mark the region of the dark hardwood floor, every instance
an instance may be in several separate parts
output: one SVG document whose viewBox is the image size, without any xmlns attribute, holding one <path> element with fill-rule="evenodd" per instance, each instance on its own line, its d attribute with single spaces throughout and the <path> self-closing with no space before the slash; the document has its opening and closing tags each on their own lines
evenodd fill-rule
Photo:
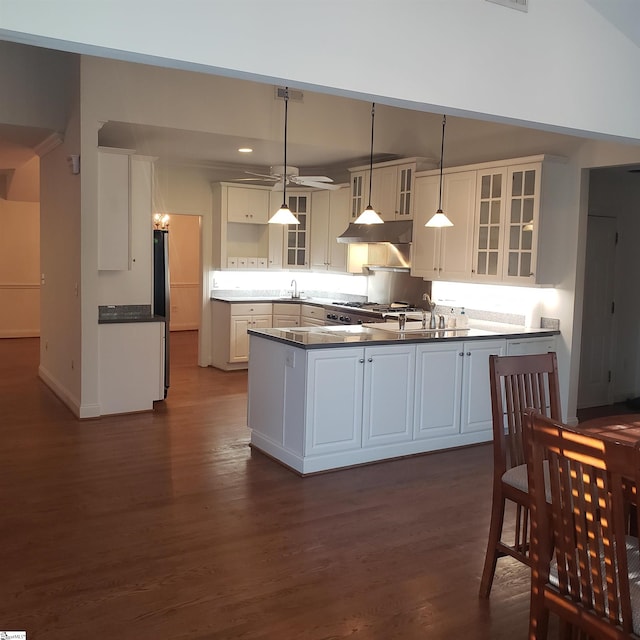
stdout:
<svg viewBox="0 0 640 640">
<path fill-rule="evenodd" d="M 197 368 L 195 333 L 172 333 L 172 385 L 168 399 L 151 413 L 78 421 L 37 378 L 38 339 L 0 340 L 0 549 L 0 630 L 25 629 L 29 640 L 176 639 L 311 640 L 349 638 L 378 640 L 513 639 L 526 637 L 529 599 L 529 570 L 510 559 L 500 560 L 490 601 L 477 598 L 484 556 L 490 509 L 492 459 L 489 445 L 394 461 L 304 478 L 300 478 L 249 447 L 246 423 L 246 373 Z"/>
</svg>

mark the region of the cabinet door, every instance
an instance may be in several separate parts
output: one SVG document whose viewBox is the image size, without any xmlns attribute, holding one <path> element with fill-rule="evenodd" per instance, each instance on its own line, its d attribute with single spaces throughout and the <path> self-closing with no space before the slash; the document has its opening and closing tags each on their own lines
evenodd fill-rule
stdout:
<svg viewBox="0 0 640 640">
<path fill-rule="evenodd" d="M 368 204 L 369 182 L 369 171 L 351 172 L 351 202 L 350 215 L 351 221 L 355 220 L 362 212 Z"/>
<path fill-rule="evenodd" d="M 316 270 L 327 270 L 329 264 L 328 251 L 330 207 L 330 191 L 318 191 L 311 194 L 311 205 L 312 211 L 310 224 L 309 263 L 311 269 Z"/>
<path fill-rule="evenodd" d="M 485 340 L 481 341 L 463 343 L 464 359 L 464 366 L 462 388 L 461 432 L 466 433 L 485 431 L 490 435 L 492 430 L 492 416 L 490 396 L 489 355 L 504 355 L 506 340 Z"/>
<path fill-rule="evenodd" d="M 276 328 L 296 327 L 300 325 L 300 320 L 299 316 L 283 315 L 273 315 L 273 322 L 272 326 Z"/>
<path fill-rule="evenodd" d="M 373 168 L 371 191 L 371 202 L 373 207 L 383 220 L 388 221 L 392 221 L 396 219 L 396 210 L 397 166 L 391 166 L 389 167 Z"/>
<path fill-rule="evenodd" d="M 128 270 L 130 266 L 130 160 L 128 155 L 120 153 L 100 152 L 98 156 L 98 223 L 99 227 L 98 264 L 98 270 Z M 148 224 L 151 229 L 151 218 Z"/>
<path fill-rule="evenodd" d="M 299 220 L 299 225 L 285 225 L 285 254 L 284 265 L 288 268 L 308 268 L 309 232 L 309 213 L 310 193 L 297 193 L 292 195 L 288 195 L 288 204 L 291 211 Z"/>
<path fill-rule="evenodd" d="M 278 224 L 268 224 L 268 268 L 273 269 L 282 269 L 284 240 L 285 226 Z M 271 216 L 278 210 L 282 203 L 282 194 L 279 192 L 271 192 L 269 209 Z"/>
<path fill-rule="evenodd" d="M 304 317 L 305 316 L 301 317 L 301 321 L 300 326 L 306 327 L 311 326 L 325 326 L 325 321 L 323 320 Z"/>
<path fill-rule="evenodd" d="M 448 342 L 444 344 L 441 343 L 418 345 L 416 355 L 414 438 L 419 439 L 446 436 L 457 434 L 460 428 L 460 396 L 464 358 L 463 343 Z"/>
<path fill-rule="evenodd" d="M 507 185 L 507 218 L 505 222 L 505 229 L 503 275 L 503 281 L 522 282 L 535 282 L 537 234 L 540 193 L 541 166 L 538 162 L 532 164 L 509 167 Z"/>
<path fill-rule="evenodd" d="M 411 254 L 411 275 L 431 280 L 438 277 L 438 266 L 440 258 L 440 230 L 435 228 L 428 228 L 423 225 L 435 214 L 438 204 L 439 176 L 422 176 L 415 179 L 415 211 L 413 221 L 413 228 Z"/>
<path fill-rule="evenodd" d="M 472 270 L 475 279 L 494 281 L 500 280 L 502 271 L 504 235 L 503 230 L 505 213 L 507 170 L 505 168 L 480 171 L 477 172 L 476 219 L 474 229 L 474 262 Z"/>
<path fill-rule="evenodd" d="M 247 331 L 252 327 L 252 316 L 231 316 L 230 321 L 230 347 L 229 362 L 244 362 L 248 361 L 249 351 L 249 339 Z"/>
<path fill-rule="evenodd" d="M 413 409 L 415 362 L 415 345 L 397 346 L 388 346 L 365 348 L 362 446 L 376 446 L 411 440 L 413 429 Z"/>
<path fill-rule="evenodd" d="M 441 242 L 439 268 L 439 278 L 456 280 L 467 279 L 471 276 L 472 266 L 474 207 L 476 193 L 476 171 L 470 171 L 453 173 L 443 176 L 443 203 L 444 211 L 454 226 L 439 229 L 441 236 Z"/>
<path fill-rule="evenodd" d="M 338 190 L 330 191 L 330 208 L 327 247 L 328 259 L 329 263 L 328 267 L 329 271 L 345 273 L 347 269 L 348 244 L 337 243 L 337 237 L 344 232 L 349 223 L 349 189 L 345 187 Z M 315 210 L 311 215 L 315 215 Z"/>
<path fill-rule="evenodd" d="M 269 207 L 269 190 L 265 189 L 253 189 L 238 187 L 227 187 L 227 220 L 230 222 L 235 222 L 259 224 L 266 224 L 268 221 Z"/>
<path fill-rule="evenodd" d="M 308 355 L 306 425 L 305 456 L 350 450 L 360 448 L 361 444 L 362 418 L 362 398 L 364 367 L 364 348 L 342 348 L 325 350 L 311 350 Z"/>
<path fill-rule="evenodd" d="M 414 180 L 416 165 L 415 163 L 397 166 L 396 208 L 396 219 L 412 219 L 414 210 L 413 203 Z"/>
</svg>

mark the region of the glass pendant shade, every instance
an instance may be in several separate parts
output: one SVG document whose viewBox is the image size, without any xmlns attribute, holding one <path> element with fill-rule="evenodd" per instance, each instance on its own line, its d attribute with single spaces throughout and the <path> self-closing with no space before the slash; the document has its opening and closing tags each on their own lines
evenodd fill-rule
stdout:
<svg viewBox="0 0 640 640">
<path fill-rule="evenodd" d="M 299 224 L 299 221 L 294 215 L 286 204 L 287 203 L 283 203 L 280 208 L 268 221 L 268 223 L 273 224 L 291 225 L 295 225 Z"/>
<path fill-rule="evenodd" d="M 438 227 L 438 228 L 455 226 L 453 224 L 442 210 L 438 208 L 438 211 L 425 223 L 425 227 Z"/>
<path fill-rule="evenodd" d="M 364 224 L 368 225 L 373 224 L 381 224 L 384 222 L 377 212 L 374 209 L 371 205 L 368 205 L 362 213 L 357 217 L 353 224 Z"/>
</svg>

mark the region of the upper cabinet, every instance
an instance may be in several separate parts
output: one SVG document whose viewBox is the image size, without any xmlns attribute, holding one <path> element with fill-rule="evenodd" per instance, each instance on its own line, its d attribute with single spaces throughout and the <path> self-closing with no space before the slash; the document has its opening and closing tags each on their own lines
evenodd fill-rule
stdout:
<svg viewBox="0 0 640 640">
<path fill-rule="evenodd" d="M 125 150 L 101 148 L 98 154 L 98 222 L 99 226 L 98 265 L 98 270 L 128 270 L 130 266 L 131 247 L 130 240 L 131 213 L 130 208 L 130 152 Z M 151 219 L 148 226 L 151 227 Z"/>
<path fill-rule="evenodd" d="M 309 269 L 308 255 L 309 251 L 310 229 L 310 216 L 311 192 L 287 192 L 287 203 L 291 212 L 295 215 L 299 222 L 297 225 L 285 225 L 284 240 L 285 249 L 283 263 L 284 268 Z"/>
<path fill-rule="evenodd" d="M 559 277 L 555 267 L 557 229 L 564 200 L 562 189 L 563 164 L 554 158 L 538 156 L 510 161 L 498 162 L 446 170 L 443 183 L 443 208 L 454 224 L 453 228 L 425 229 L 424 224 L 436 207 L 438 183 L 437 172 L 425 172 L 416 178 L 416 213 L 414 220 L 412 255 L 412 273 L 427 279 L 441 278 L 450 280 L 533 285 L 538 284 L 555 284 Z"/>
<path fill-rule="evenodd" d="M 269 191 L 259 187 L 248 187 L 226 186 L 226 196 L 227 218 L 228 222 L 232 222 L 256 224 L 267 224 L 269 217 Z"/>
<path fill-rule="evenodd" d="M 439 189 L 439 175 L 427 175 L 418 177 L 415 182 L 415 207 L 411 267 L 411 274 L 431 280 L 436 279 L 458 280 L 468 278 L 471 272 L 474 207 L 476 191 L 476 171 L 460 171 L 443 174 L 442 202 L 443 210 L 453 223 L 453 227 L 441 228 L 424 227 L 425 223 L 434 215 L 438 207 Z"/>
<path fill-rule="evenodd" d="M 400 160 L 374 164 L 371 179 L 371 204 L 384 221 L 403 220 L 412 220 L 414 212 L 414 183 L 416 171 L 428 167 L 424 158 L 408 158 Z M 351 222 L 355 219 L 369 203 L 369 169 L 364 167 L 350 169 L 351 179 Z"/>
<path fill-rule="evenodd" d="M 339 243 L 335 240 L 346 228 L 349 222 L 350 211 L 349 207 L 350 191 L 346 186 L 338 190 L 328 190 L 313 192 L 311 198 L 312 213 L 311 218 L 311 232 L 309 258 L 310 268 L 314 270 L 324 270 L 340 272 L 345 272 L 347 268 L 347 251 L 348 245 Z"/>
</svg>

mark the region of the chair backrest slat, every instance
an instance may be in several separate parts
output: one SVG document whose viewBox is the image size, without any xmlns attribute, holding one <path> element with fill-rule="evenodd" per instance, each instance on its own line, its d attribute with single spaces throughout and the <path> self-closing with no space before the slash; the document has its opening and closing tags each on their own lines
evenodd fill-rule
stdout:
<svg viewBox="0 0 640 640">
<path fill-rule="evenodd" d="M 501 474 L 512 467 L 524 464 L 523 413 L 526 408 L 533 408 L 545 415 L 561 421 L 557 358 L 555 353 L 514 356 L 490 356 L 490 374 L 495 464 L 497 473 Z"/>
</svg>

